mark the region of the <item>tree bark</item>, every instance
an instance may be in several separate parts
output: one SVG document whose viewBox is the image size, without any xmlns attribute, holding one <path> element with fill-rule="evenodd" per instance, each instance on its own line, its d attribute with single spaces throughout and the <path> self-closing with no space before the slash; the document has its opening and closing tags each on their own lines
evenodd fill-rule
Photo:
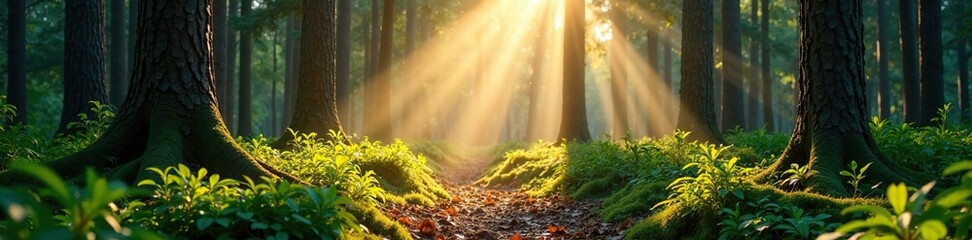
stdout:
<svg viewBox="0 0 972 240">
<path fill-rule="evenodd" d="M 8 2 L 7 21 L 8 21 L 7 42 L 7 89 L 8 103 L 16 107 L 16 115 L 9 124 L 27 124 L 27 109 L 26 67 L 27 63 L 26 52 L 26 13 L 25 0 L 12 0 Z"/>
<path fill-rule="evenodd" d="M 764 124 L 765 128 L 771 132 L 775 131 L 773 104 L 773 96 L 772 91 L 773 79 L 771 69 L 771 58 L 772 44 L 769 37 L 769 21 L 770 19 L 769 0 L 761 0 L 762 2 L 761 7 L 761 42 L 762 50 L 761 48 L 762 94 L 762 101 Z"/>
<path fill-rule="evenodd" d="M 747 130 L 753 131 L 762 127 L 760 123 L 761 119 L 760 114 L 762 107 L 760 103 L 760 83 L 761 83 L 759 66 L 760 52 L 760 36 L 758 32 L 750 35 L 750 40 L 748 78 L 748 92 L 747 96 L 749 100 L 747 110 L 749 118 L 747 118 L 748 125 Z M 759 28 L 759 17 L 758 13 L 759 7 L 759 1 L 755 0 L 751 0 L 751 8 L 750 23 L 753 30 Z"/>
<path fill-rule="evenodd" d="M 96 101 L 107 104 L 106 74 L 105 63 L 105 11 L 104 1 L 98 0 L 75 0 L 65 2 L 65 30 L 64 37 L 65 41 L 64 88 L 63 109 L 57 132 L 59 134 L 72 134 L 78 131 L 74 128 L 68 128 L 68 123 L 80 121 L 79 114 L 85 114 L 89 117 L 96 117 L 90 110 L 90 101 Z"/>
<path fill-rule="evenodd" d="M 117 106 L 121 104 L 126 93 L 128 78 L 128 66 L 129 58 L 127 57 L 128 43 L 126 39 L 126 25 L 125 21 L 126 11 L 124 0 L 111 0 L 111 38 L 110 59 L 111 63 L 110 68 L 110 83 L 109 100 L 112 105 Z"/>
<path fill-rule="evenodd" d="M 918 64 L 917 25 L 916 16 L 915 0 L 899 0 L 899 11 L 900 37 L 902 60 L 901 64 L 903 81 L 903 115 L 905 123 L 918 123 L 921 110 L 919 94 L 920 94 Z"/>
<path fill-rule="evenodd" d="M 587 141 L 591 139 L 588 127 L 586 113 L 585 80 L 585 44 L 584 40 L 585 18 L 585 0 L 565 0 L 564 25 L 564 51 L 563 70 L 562 115 L 558 141 Z"/>
<path fill-rule="evenodd" d="M 128 60 L 126 61 L 128 72 L 128 78 L 126 82 L 130 82 L 131 71 L 132 72 L 134 68 L 134 52 L 136 40 L 137 32 L 137 24 L 138 16 L 137 18 L 138 8 L 138 0 L 129 0 L 128 9 L 128 36 L 127 38 L 128 42 L 127 49 L 128 55 L 127 53 Z"/>
<path fill-rule="evenodd" d="M 836 196 L 848 196 L 853 190 L 843 184 L 843 177 L 838 174 L 851 161 L 857 161 L 860 166 L 873 162 L 864 181 L 873 184 L 877 183 L 904 182 L 913 186 L 918 183 L 924 183 L 923 175 L 915 174 L 888 161 L 882 156 L 873 139 L 868 126 L 865 90 L 863 22 L 862 0 L 822 0 L 818 1 L 801 1 L 799 21 L 801 39 L 800 43 L 797 117 L 790 141 L 781 158 L 757 177 L 757 181 L 765 181 L 768 177 L 786 170 L 792 163 L 808 166 L 820 173 L 807 184 L 812 190 Z"/>
<path fill-rule="evenodd" d="M 223 121 L 226 121 L 225 116 L 229 113 L 225 112 L 226 106 L 229 102 L 226 95 L 226 91 L 217 90 L 222 89 L 228 84 L 227 63 L 228 56 L 227 51 L 227 36 L 229 34 L 227 26 L 227 0 L 213 0 L 213 42 L 218 44 L 213 44 L 214 56 L 214 71 L 217 101 L 217 105 L 221 113 L 224 117 Z"/>
<path fill-rule="evenodd" d="M 740 31 L 741 13 L 739 0 L 722 0 L 722 15 L 723 19 L 722 24 L 722 41 L 723 83 L 722 130 L 727 131 L 737 127 L 745 127 L 745 115 L 742 72 L 743 68 L 742 63 L 742 52 Z"/>
<path fill-rule="evenodd" d="M 968 38 L 963 38 L 958 41 L 957 52 L 957 63 L 958 79 L 957 83 L 958 91 L 958 108 L 960 121 L 968 123 L 968 122 L 972 122 L 972 113 L 969 108 L 970 106 L 969 85 L 968 58 L 969 60 L 968 45 Z M 960 24 L 961 26 L 965 24 Z"/>
<path fill-rule="evenodd" d="M 682 48 L 682 60 L 681 71 L 682 79 L 680 93 L 680 108 L 677 128 L 686 131 L 691 131 L 691 139 L 717 144 L 723 143 L 723 139 L 717 125 L 714 104 L 713 75 L 713 4 L 712 0 L 683 1 Z"/>
<path fill-rule="evenodd" d="M 316 133 L 318 137 L 328 140 L 341 140 L 329 138 L 329 131 L 343 132 L 341 124 L 339 120 L 337 106 L 337 81 L 336 66 L 338 41 L 337 36 L 337 6 L 336 0 L 302 0 L 301 49 L 301 65 L 298 73 L 297 92 L 294 115 L 289 127 L 295 131 L 303 133 Z M 278 147 L 283 147 L 293 140 L 293 134 L 285 134 L 279 138 L 274 145 Z"/>
<path fill-rule="evenodd" d="M 628 106 L 627 102 L 628 96 L 627 77 L 626 75 L 628 66 L 625 58 L 629 51 L 627 46 L 628 42 L 627 37 L 627 17 L 620 5 L 615 5 L 611 11 L 611 20 L 614 26 L 613 36 L 611 41 L 609 50 L 610 58 L 611 89 L 612 105 L 611 109 L 612 113 L 611 135 L 615 138 L 623 137 L 630 129 L 628 125 L 628 114 L 627 110 Z M 657 49 L 657 43 L 655 47 Z"/>
<path fill-rule="evenodd" d="M 227 24 L 227 41 L 226 45 L 227 51 L 226 64 L 226 84 L 223 86 L 216 86 L 218 91 L 225 92 L 226 103 L 221 102 L 223 116 L 223 120 L 231 134 L 236 132 L 236 94 L 235 87 L 237 79 L 237 54 L 239 50 L 238 45 L 237 30 L 233 27 Z M 228 19 L 233 19 L 239 16 L 240 4 L 240 0 L 229 0 L 228 11 Z"/>
<path fill-rule="evenodd" d="M 890 119 L 890 107 L 893 102 L 892 99 L 889 75 L 889 55 L 888 51 L 889 41 L 891 37 L 888 24 L 889 17 L 886 8 L 887 0 L 876 0 L 878 21 L 877 19 L 878 44 L 877 48 L 878 62 L 878 117 L 881 119 Z"/>
<path fill-rule="evenodd" d="M 284 96 L 284 103 L 283 122 L 284 126 L 288 126 L 291 124 L 294 113 L 295 97 L 296 93 L 297 63 L 299 62 L 297 59 L 297 42 L 298 35 L 297 27 L 299 25 L 294 16 L 287 16 L 287 34 L 285 38 L 285 73 Z M 285 131 L 285 135 L 290 133 Z"/>
<path fill-rule="evenodd" d="M 351 93 L 352 85 L 350 77 L 351 61 L 351 53 L 352 43 L 351 39 L 352 29 L 352 20 L 353 8 L 352 1 L 344 1 L 338 0 L 337 23 L 337 81 L 337 106 L 339 114 L 339 118 L 345 120 L 342 129 L 347 130 L 351 128 L 352 120 L 352 97 Z"/>
<path fill-rule="evenodd" d="M 924 126 L 930 126 L 936 124 L 933 120 L 938 114 L 938 109 L 942 108 L 944 104 L 943 54 L 942 43 L 942 27 L 941 10 L 942 4 L 941 0 L 919 0 L 919 31 L 920 77 L 919 81 L 920 87 L 921 116 L 919 119 L 919 125 Z"/>
<path fill-rule="evenodd" d="M 365 104 L 370 111 L 369 118 L 364 118 L 366 129 L 365 134 L 376 140 L 384 142 L 391 142 L 393 139 L 392 135 L 391 92 L 391 71 L 393 43 L 393 38 L 395 18 L 395 0 L 385 0 L 383 6 L 383 11 L 378 62 L 378 72 L 375 80 L 371 82 L 367 88 L 368 92 Z"/>
<path fill-rule="evenodd" d="M 238 117 L 237 135 L 241 136 L 249 136 L 254 135 L 252 123 L 252 102 L 251 98 L 252 90 L 252 52 L 253 48 L 252 43 L 252 35 L 251 30 L 240 30 L 239 82 Z M 242 0 L 241 4 L 240 13 L 240 17 L 247 17 L 250 13 L 252 9 L 252 0 Z"/>
<path fill-rule="evenodd" d="M 262 176 L 282 176 L 295 180 L 292 176 L 276 171 L 250 156 L 235 143 L 220 120 L 215 100 L 210 24 L 212 16 L 209 11 L 211 0 L 145 0 L 139 7 L 139 34 L 135 56 L 136 61 L 129 93 L 121 107 L 115 120 L 104 134 L 88 147 L 70 156 L 46 163 L 62 176 L 78 176 L 85 170 L 77 166 L 88 166 L 109 173 L 111 177 L 134 183 L 144 179 L 156 179 L 155 173 L 143 170 L 149 167 L 166 168 L 180 163 L 207 168 L 211 173 L 218 174 L 225 178 L 241 179 L 244 175 L 256 179 Z M 8 172 L 0 175 L 0 182 L 26 181 L 19 174 Z"/>
</svg>

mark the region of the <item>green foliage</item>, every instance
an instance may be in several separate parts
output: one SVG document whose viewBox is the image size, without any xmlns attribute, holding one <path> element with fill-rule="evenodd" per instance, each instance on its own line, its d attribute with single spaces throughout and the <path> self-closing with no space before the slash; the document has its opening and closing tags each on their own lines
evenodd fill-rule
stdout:
<svg viewBox="0 0 972 240">
<path fill-rule="evenodd" d="M 850 184 L 854 191 L 853 191 L 852 195 L 856 197 L 860 195 L 860 184 L 862 180 L 866 177 L 865 173 L 870 166 L 874 162 L 870 162 L 859 169 L 858 168 L 857 162 L 852 160 L 848 165 L 849 170 L 840 170 L 839 174 L 848 178 L 847 183 Z"/>
<path fill-rule="evenodd" d="M 908 124 L 893 124 L 886 120 L 880 120 L 874 117 L 870 124 L 874 138 L 883 154 L 890 160 L 904 167 L 930 173 L 940 172 L 951 164 L 967 159 L 972 159 L 972 132 L 966 128 L 961 128 L 956 125 L 942 125 L 938 127 L 926 127 L 918 128 Z M 950 185 L 958 179 L 943 179 L 945 185 Z"/>
<path fill-rule="evenodd" d="M 785 175 L 785 177 L 777 182 L 780 187 L 786 189 L 798 189 L 803 188 L 803 184 L 807 182 L 811 178 L 815 176 L 818 172 L 816 170 L 812 170 L 811 165 L 807 165 L 801 166 L 796 163 L 792 163 L 789 168 L 780 175 Z"/>
<path fill-rule="evenodd" d="M 729 147 L 719 147 L 709 144 L 698 144 L 698 152 L 694 153 L 695 161 L 687 164 L 682 169 L 690 175 L 681 177 L 671 182 L 668 187 L 673 193 L 667 200 L 657 203 L 653 208 L 679 203 L 692 210 L 698 210 L 702 208 L 710 208 L 716 206 L 719 201 L 729 193 L 738 194 L 744 185 L 743 178 L 753 170 L 735 165 L 739 159 L 735 157 L 725 160 L 720 156 Z"/>
<path fill-rule="evenodd" d="M 115 117 L 111 107 L 97 102 L 90 102 L 92 111 L 96 115 L 92 118 L 83 113 L 78 115 L 83 121 L 68 124 L 68 126 L 79 130 L 75 134 L 57 137 L 52 140 L 40 129 L 34 126 L 16 125 L 0 127 L 0 171 L 4 171 L 8 163 L 17 161 L 36 162 L 42 162 L 66 156 L 72 153 L 79 151 L 93 142 L 106 130 Z M 0 101 L 0 121 L 12 119 L 15 115 L 14 107 Z M 0 98 L 4 98 L 1 94 Z"/>
</svg>

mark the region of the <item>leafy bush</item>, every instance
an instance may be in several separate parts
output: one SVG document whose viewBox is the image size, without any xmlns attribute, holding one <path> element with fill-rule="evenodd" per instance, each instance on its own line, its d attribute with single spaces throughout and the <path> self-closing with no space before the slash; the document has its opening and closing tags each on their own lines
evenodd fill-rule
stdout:
<svg viewBox="0 0 972 240">
<path fill-rule="evenodd" d="M 702 208 L 716 206 L 722 198 L 731 192 L 736 195 L 744 185 L 743 178 L 753 169 L 740 167 L 736 165 L 738 158 L 723 159 L 722 154 L 729 147 L 718 147 L 708 144 L 698 144 L 698 152 L 694 153 L 695 161 L 685 165 L 682 169 L 688 172 L 689 176 L 681 177 L 671 182 L 668 187 L 673 193 L 668 199 L 656 204 L 653 208 L 680 203 L 693 210 L 698 210 Z"/>
<path fill-rule="evenodd" d="M 37 162 L 44 162 L 66 156 L 75 152 L 79 151 L 93 142 L 107 129 L 114 117 L 113 110 L 107 105 L 92 101 L 90 103 L 95 116 L 90 117 L 83 113 L 79 115 L 81 122 L 69 123 L 69 127 L 75 128 L 78 132 L 72 135 L 58 136 L 52 141 L 43 130 L 35 126 L 20 124 L 0 127 L 0 171 L 7 170 L 7 164 L 18 161 Z M 13 119 L 16 113 L 13 106 L 3 102 L 4 96 L 0 95 L 0 123 Z"/>
</svg>

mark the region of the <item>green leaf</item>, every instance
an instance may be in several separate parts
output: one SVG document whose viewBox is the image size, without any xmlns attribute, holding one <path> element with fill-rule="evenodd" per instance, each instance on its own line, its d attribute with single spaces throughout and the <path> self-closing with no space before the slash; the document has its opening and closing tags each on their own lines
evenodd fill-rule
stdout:
<svg viewBox="0 0 972 240">
<path fill-rule="evenodd" d="M 908 202 L 907 189 L 905 183 L 900 183 L 898 184 L 891 184 L 888 188 L 887 197 L 894 210 L 895 214 L 899 214 L 903 213 Z"/>
<path fill-rule="evenodd" d="M 215 220 L 216 223 L 224 227 L 229 227 L 229 226 L 231 222 L 229 219 L 225 218 L 219 218 Z"/>
<path fill-rule="evenodd" d="M 212 218 L 206 217 L 202 217 L 204 218 L 201 218 L 196 221 L 196 225 L 199 230 L 204 230 L 210 226 L 214 223 L 214 220 Z"/>
<path fill-rule="evenodd" d="M 254 213 L 250 212 L 237 212 L 236 215 L 241 218 L 247 220 L 251 220 L 254 215 Z"/>
<path fill-rule="evenodd" d="M 848 171 L 844 170 L 843 170 L 839 172 L 840 175 L 849 177 L 853 177 L 855 176 Z"/>
<path fill-rule="evenodd" d="M 53 197 L 63 206 L 71 206 L 75 205 L 73 196 L 70 192 L 68 187 L 64 180 L 61 178 L 53 171 L 49 168 L 43 165 L 29 162 L 13 162 L 9 164 L 11 170 L 17 170 L 25 173 L 37 179 L 48 186 L 48 187 L 54 195 Z"/>
<path fill-rule="evenodd" d="M 264 230 L 269 228 L 269 225 L 268 225 L 264 223 L 254 223 L 252 224 L 251 225 L 251 229 L 256 230 Z"/>
<path fill-rule="evenodd" d="M 922 238 L 927 240 L 940 239 L 944 238 L 947 234 L 947 229 L 945 225 L 941 221 L 937 220 L 928 220 L 920 224 L 918 228 L 921 234 Z"/>
<path fill-rule="evenodd" d="M 842 215 L 846 215 L 853 212 L 866 212 L 871 213 L 875 215 L 875 217 L 879 217 L 883 219 L 889 220 L 893 218 L 893 215 L 888 211 L 882 207 L 871 205 L 854 205 L 856 206 L 851 206 L 844 209 L 841 212 Z"/>
<path fill-rule="evenodd" d="M 943 171 L 943 175 L 949 175 L 964 171 L 972 170 L 972 161 L 961 161 L 963 162 L 958 162 L 950 165 Z"/>
</svg>

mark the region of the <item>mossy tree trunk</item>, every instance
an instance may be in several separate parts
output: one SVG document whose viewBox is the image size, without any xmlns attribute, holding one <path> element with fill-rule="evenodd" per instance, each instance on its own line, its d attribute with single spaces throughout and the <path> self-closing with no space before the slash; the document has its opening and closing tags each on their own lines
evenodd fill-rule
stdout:
<svg viewBox="0 0 972 240">
<path fill-rule="evenodd" d="M 847 196 L 854 190 L 844 183 L 845 177 L 838 175 L 839 171 L 846 169 L 849 162 L 856 161 L 859 166 L 874 163 L 866 172 L 864 182 L 889 184 L 895 182 L 904 182 L 912 186 L 918 186 L 922 175 L 913 173 L 890 162 L 881 154 L 868 128 L 865 90 L 863 22 L 862 0 L 826 0 L 822 1 L 801 1 L 799 21 L 801 34 L 799 66 L 797 116 L 794 129 L 788 145 L 780 159 L 758 176 L 759 181 L 765 181 L 770 175 L 785 171 L 793 162 L 803 166 L 809 165 L 819 173 L 809 184 L 815 191 L 840 196 Z"/>
<path fill-rule="evenodd" d="M 246 153 L 233 141 L 221 119 L 216 103 L 214 84 L 210 0 L 146 0 L 139 5 L 138 36 L 136 45 L 134 69 L 128 94 L 116 118 L 104 135 L 85 149 L 72 155 L 47 163 L 62 176 L 78 176 L 85 169 L 78 166 L 91 166 L 114 177 L 133 182 L 137 179 L 155 178 L 154 173 L 143 170 L 149 167 L 163 168 L 181 163 L 192 166 L 204 167 L 224 177 L 240 179 L 244 176 L 255 178 L 262 176 L 284 176 L 294 179 L 267 166 Z M 0 175 L 0 182 L 25 181 L 10 172 Z"/>
<path fill-rule="evenodd" d="M 680 99 L 681 107 L 679 112 L 677 129 L 691 131 L 690 139 L 704 141 L 716 144 L 722 143 L 723 139 L 716 121 L 714 100 L 713 77 L 713 2 L 709 0 L 683 1 L 683 16 L 682 59 L 682 82 L 680 90 Z"/>
<path fill-rule="evenodd" d="M 338 115 L 337 104 L 337 73 L 336 69 L 337 49 L 337 23 L 336 0 L 302 0 L 302 23 L 300 47 L 301 57 L 297 83 L 297 93 L 294 112 L 289 128 L 301 133 L 317 133 L 319 137 L 327 139 L 329 130 L 341 132 L 342 128 Z M 274 145 L 278 147 L 283 147 L 295 137 L 291 134 L 287 133 L 281 136 Z"/>
</svg>

